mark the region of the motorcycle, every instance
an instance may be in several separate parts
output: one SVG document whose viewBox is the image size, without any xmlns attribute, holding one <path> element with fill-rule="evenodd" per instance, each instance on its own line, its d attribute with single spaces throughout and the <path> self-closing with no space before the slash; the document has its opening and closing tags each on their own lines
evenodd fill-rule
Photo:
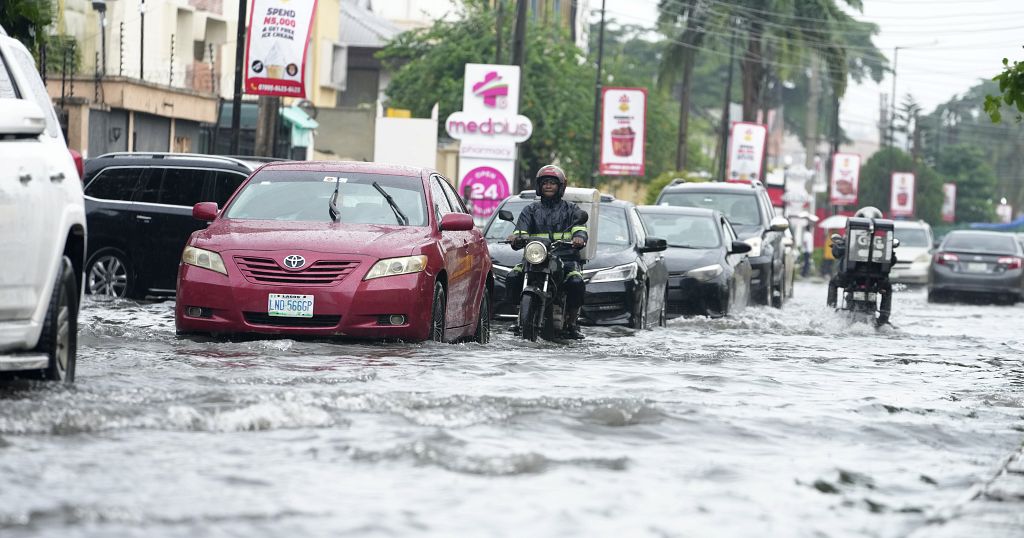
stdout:
<svg viewBox="0 0 1024 538">
<path fill-rule="evenodd" d="M 530 238 L 523 250 L 523 287 L 521 291 L 518 324 L 521 338 L 535 342 L 539 336 L 547 340 L 554 340 L 565 326 L 566 297 L 561 287 L 565 277 L 564 265 L 561 259 L 553 254 L 560 246 L 572 246 L 571 240 L 555 240 L 552 233 L 548 239 Z M 514 221 L 512 213 L 507 210 L 499 210 L 499 219 L 510 222 Z M 572 226 L 577 226 L 587 223 L 588 214 L 583 210 Z"/>
<path fill-rule="evenodd" d="M 828 306 L 837 308 L 838 288 L 843 288 L 843 304 L 837 309 L 849 312 L 854 319 L 865 318 L 879 326 L 889 323 L 892 307 L 892 286 L 888 278 L 890 270 L 895 263 L 894 249 L 899 246 L 899 240 L 894 238 L 894 226 L 892 220 L 859 218 L 854 217 L 847 220 L 845 239 L 837 234 L 832 234 L 833 254 L 838 263 L 838 272 L 830 280 L 827 301 Z"/>
</svg>

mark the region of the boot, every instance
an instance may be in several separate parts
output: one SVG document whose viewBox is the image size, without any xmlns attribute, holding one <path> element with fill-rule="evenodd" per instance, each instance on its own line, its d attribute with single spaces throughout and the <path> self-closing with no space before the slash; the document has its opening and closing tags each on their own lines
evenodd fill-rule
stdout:
<svg viewBox="0 0 1024 538">
<path fill-rule="evenodd" d="M 564 339 L 582 340 L 586 337 L 580 330 L 578 324 L 578 319 L 581 307 L 577 307 L 567 311 L 562 332 L 560 336 Z"/>
</svg>

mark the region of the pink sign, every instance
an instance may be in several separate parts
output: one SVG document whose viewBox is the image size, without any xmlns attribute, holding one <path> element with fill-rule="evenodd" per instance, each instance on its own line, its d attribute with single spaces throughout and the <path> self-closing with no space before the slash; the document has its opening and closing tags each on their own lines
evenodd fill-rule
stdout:
<svg viewBox="0 0 1024 538">
<path fill-rule="evenodd" d="M 859 177 L 861 157 L 857 154 L 845 153 L 835 153 L 833 157 L 831 179 L 831 192 L 830 203 L 837 206 L 848 205 L 855 205 L 858 199 Z"/>
<path fill-rule="evenodd" d="M 941 212 L 942 220 L 945 222 L 951 223 L 955 221 L 956 189 L 956 183 L 944 183 L 942 187 L 943 195 L 943 203 L 941 207 Z"/>
<path fill-rule="evenodd" d="M 891 185 L 890 208 L 890 217 L 910 217 L 914 215 L 915 207 L 915 177 L 914 173 L 898 172 L 892 174 Z"/>
<path fill-rule="evenodd" d="M 509 183 L 502 172 L 490 166 L 480 166 L 469 171 L 462 179 L 457 189 L 464 199 L 468 199 L 474 216 L 485 218 L 493 214 L 502 201 L 509 196 Z"/>
</svg>

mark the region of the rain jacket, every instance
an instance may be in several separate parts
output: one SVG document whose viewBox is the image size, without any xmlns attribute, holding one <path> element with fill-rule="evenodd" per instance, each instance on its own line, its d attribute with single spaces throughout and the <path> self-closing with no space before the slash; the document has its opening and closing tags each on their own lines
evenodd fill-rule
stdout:
<svg viewBox="0 0 1024 538">
<path fill-rule="evenodd" d="M 525 207 L 520 213 L 516 225 L 515 235 L 530 238 L 538 238 L 570 241 L 577 236 L 588 241 L 587 225 L 573 225 L 577 217 L 582 211 L 575 203 L 564 201 L 560 197 L 555 199 L 544 198 Z M 554 254 L 564 261 L 580 261 L 578 250 L 572 248 L 568 245 L 562 245 L 555 250 Z"/>
</svg>

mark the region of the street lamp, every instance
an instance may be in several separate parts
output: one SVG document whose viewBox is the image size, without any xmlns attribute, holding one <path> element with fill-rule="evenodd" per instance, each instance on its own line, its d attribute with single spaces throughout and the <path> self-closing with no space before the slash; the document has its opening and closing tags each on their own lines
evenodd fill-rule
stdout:
<svg viewBox="0 0 1024 538">
<path fill-rule="evenodd" d="M 101 51 L 101 75 L 105 76 L 106 72 L 106 25 L 107 21 L 106 16 L 106 0 L 92 0 L 92 6 L 94 10 L 98 12 L 100 17 Z"/>
</svg>

